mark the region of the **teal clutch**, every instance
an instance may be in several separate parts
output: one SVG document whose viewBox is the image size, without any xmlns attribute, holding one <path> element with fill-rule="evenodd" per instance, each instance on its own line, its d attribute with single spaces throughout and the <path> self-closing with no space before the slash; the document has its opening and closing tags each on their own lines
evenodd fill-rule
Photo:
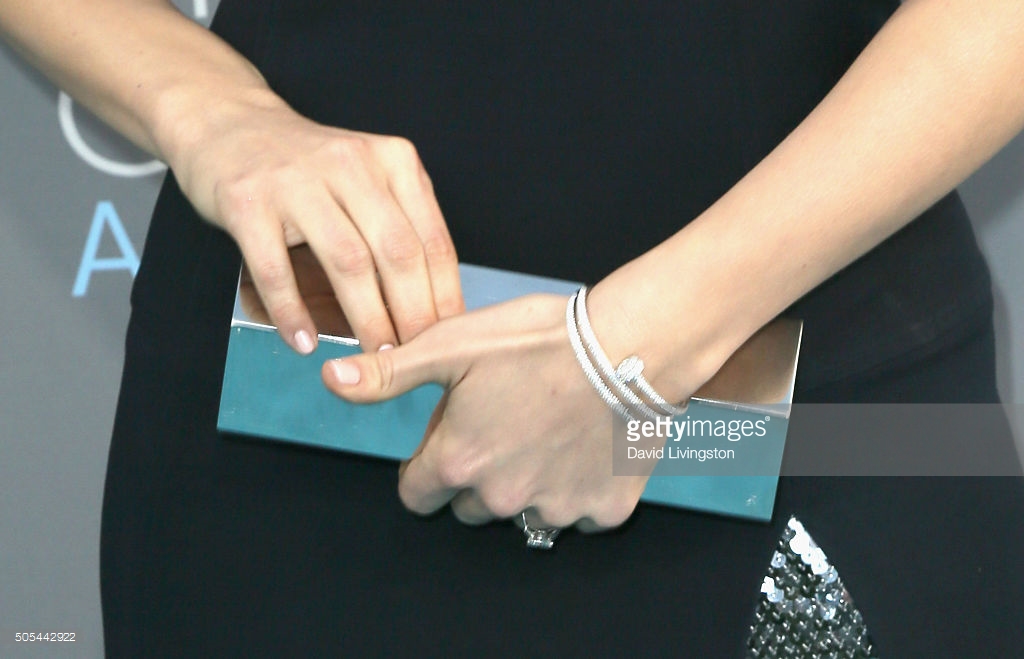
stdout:
<svg viewBox="0 0 1024 659">
<path fill-rule="evenodd" d="M 642 497 L 644 501 L 745 518 L 768 520 L 771 516 L 784 447 L 802 329 L 799 322 L 780 318 L 756 334 L 691 401 L 685 414 L 663 428 L 616 428 L 610 464 L 616 474 L 627 474 L 658 461 Z M 244 271 L 240 279 L 231 326 L 218 421 L 220 431 L 395 460 L 407 459 L 420 443 L 425 425 L 441 396 L 442 387 L 430 383 L 389 401 L 359 405 L 338 399 L 323 386 L 319 370 L 325 360 L 351 355 L 359 351 L 326 281 L 311 255 L 293 256 L 299 274 L 300 288 L 320 331 L 317 351 L 302 357 L 285 344 L 267 318 Z M 533 293 L 572 294 L 580 285 L 567 281 L 464 264 L 459 267 L 468 310 Z M 648 437 L 644 431 L 668 433 L 665 437 Z"/>
</svg>

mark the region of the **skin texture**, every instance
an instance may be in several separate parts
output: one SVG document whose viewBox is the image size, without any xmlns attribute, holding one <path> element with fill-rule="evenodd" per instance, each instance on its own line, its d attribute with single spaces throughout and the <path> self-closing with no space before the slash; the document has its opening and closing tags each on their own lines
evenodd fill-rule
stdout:
<svg viewBox="0 0 1024 659">
<path fill-rule="evenodd" d="M 308 353 L 314 329 L 286 260 L 286 248 L 307 241 L 323 265 L 367 353 L 323 366 L 324 382 L 338 396 L 361 403 L 389 398 L 430 380 L 449 387 L 415 456 L 402 467 L 399 494 L 408 508 L 424 515 L 451 503 L 454 514 L 469 524 L 530 512 L 531 524 L 601 529 L 620 525 L 635 509 L 645 478 L 613 478 L 606 464 L 612 419 L 576 364 L 564 329 L 564 298 L 533 296 L 463 315 L 453 248 L 426 173 L 408 141 L 320 126 L 297 115 L 267 88 L 258 72 L 230 48 L 164 3 L 151 0 L 27 1 L 0 0 L 0 27 L 18 49 L 111 124 L 168 163 L 186 194 L 203 216 L 229 232 L 239 244 L 271 317 L 294 348 Z M 595 286 L 587 300 L 595 332 L 613 362 L 638 353 L 655 388 L 671 400 L 683 400 L 714 374 L 734 349 L 791 303 L 897 230 L 953 188 L 1014 136 L 1024 124 L 1024 6 L 1017 0 L 916 0 L 903 5 L 828 96 L 792 134 L 716 203 L 663 244 L 617 270 Z"/>
</svg>

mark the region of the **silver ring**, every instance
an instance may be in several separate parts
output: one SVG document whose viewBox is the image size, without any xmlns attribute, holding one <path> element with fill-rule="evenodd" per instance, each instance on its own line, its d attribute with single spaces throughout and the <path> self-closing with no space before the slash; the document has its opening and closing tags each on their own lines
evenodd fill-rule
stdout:
<svg viewBox="0 0 1024 659">
<path fill-rule="evenodd" d="M 533 528 L 528 525 L 526 517 L 526 511 L 522 511 L 521 516 L 523 524 L 523 532 L 526 537 L 526 543 L 529 548 L 536 549 L 543 549 L 548 550 L 553 548 L 555 540 L 561 531 L 561 528 Z"/>
</svg>

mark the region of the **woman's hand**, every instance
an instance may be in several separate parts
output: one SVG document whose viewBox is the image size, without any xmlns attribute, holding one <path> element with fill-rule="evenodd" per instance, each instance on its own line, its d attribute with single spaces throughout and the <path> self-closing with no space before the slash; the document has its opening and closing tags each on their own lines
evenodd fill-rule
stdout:
<svg viewBox="0 0 1024 659">
<path fill-rule="evenodd" d="M 277 97 L 268 92 L 252 95 L 252 101 L 221 109 L 192 133 L 177 136 L 171 164 L 183 190 L 201 214 L 230 233 L 242 250 L 249 272 L 272 321 L 290 346 L 303 353 L 312 352 L 317 331 L 300 294 L 287 249 L 307 242 L 324 269 L 355 334 L 367 350 L 408 341 L 430 325 L 463 309 L 455 251 L 427 174 L 411 142 L 401 138 L 367 134 L 319 125 L 295 113 Z"/>
<path fill-rule="evenodd" d="M 479 524 L 498 518 L 509 518 L 529 509 L 531 525 L 594 530 L 619 526 L 632 514 L 648 477 L 612 475 L 612 414 L 586 380 L 569 344 L 565 316 L 566 298 L 552 295 L 533 295 L 451 318 L 432 326 L 407 345 L 330 362 L 324 365 L 323 377 L 330 390 L 353 402 L 370 402 L 394 397 L 425 382 L 438 382 L 447 389 L 414 456 L 402 466 L 399 488 L 401 499 L 412 512 L 430 514 L 450 502 L 455 515 L 464 523 Z"/>
<path fill-rule="evenodd" d="M 220 38 L 186 18 L 167 0 L 92 0 L 88 2 L 0 2 L 0 32 L 27 58 L 126 137 L 169 164 L 187 197 L 204 217 L 228 231 L 240 247 L 271 319 L 288 343 L 304 354 L 314 350 L 316 329 L 298 292 L 286 248 L 308 242 L 324 268 L 356 335 L 368 350 L 408 340 L 437 320 L 463 310 L 455 252 L 426 173 L 408 140 L 325 127 L 300 116 L 270 89 L 255 67 Z"/>
</svg>

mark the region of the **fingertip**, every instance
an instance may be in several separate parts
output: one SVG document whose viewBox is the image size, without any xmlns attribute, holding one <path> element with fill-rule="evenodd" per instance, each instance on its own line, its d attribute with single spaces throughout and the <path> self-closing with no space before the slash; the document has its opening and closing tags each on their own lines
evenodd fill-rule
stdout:
<svg viewBox="0 0 1024 659">
<path fill-rule="evenodd" d="M 293 336 L 293 346 L 301 355 L 308 355 L 314 352 L 316 348 L 316 342 L 312 333 L 305 329 L 299 329 Z"/>
<path fill-rule="evenodd" d="M 324 377 L 328 384 L 332 384 L 342 387 L 348 387 L 359 384 L 361 377 L 361 373 L 357 364 L 352 359 L 335 359 L 325 363 L 323 370 Z"/>
</svg>

